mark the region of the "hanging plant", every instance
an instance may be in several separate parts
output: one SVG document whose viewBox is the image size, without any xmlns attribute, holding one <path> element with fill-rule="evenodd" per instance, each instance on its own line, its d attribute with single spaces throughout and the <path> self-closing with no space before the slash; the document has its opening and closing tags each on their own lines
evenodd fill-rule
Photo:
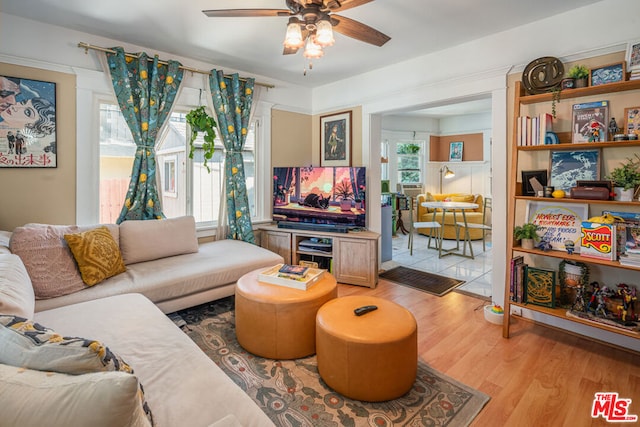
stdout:
<svg viewBox="0 0 640 427">
<path fill-rule="evenodd" d="M 562 89 L 561 85 L 556 85 L 552 90 L 552 116 L 555 120 L 556 116 L 556 104 L 561 101 L 560 100 L 560 96 Z"/>
<path fill-rule="evenodd" d="M 201 106 L 190 111 L 186 116 L 186 122 L 189 124 L 191 133 L 190 136 L 190 147 L 189 158 L 193 159 L 195 148 L 194 142 L 196 139 L 199 132 L 204 132 L 204 142 L 202 146 L 204 161 L 204 165 L 209 173 L 210 171 L 208 161 L 212 159 L 215 150 L 214 143 L 216 135 L 216 130 L 217 124 L 214 118 L 206 112 L 204 106 Z"/>
</svg>

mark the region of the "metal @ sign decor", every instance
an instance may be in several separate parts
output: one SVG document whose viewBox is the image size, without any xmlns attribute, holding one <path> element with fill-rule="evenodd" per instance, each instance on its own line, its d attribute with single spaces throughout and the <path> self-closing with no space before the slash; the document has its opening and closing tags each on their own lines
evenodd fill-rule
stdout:
<svg viewBox="0 0 640 427">
<path fill-rule="evenodd" d="M 564 72 L 564 67 L 562 63 L 558 58 L 552 57 L 542 57 L 533 61 L 526 66 L 523 72 L 523 76 L 522 81 L 525 88 L 530 94 L 537 94 L 549 92 L 560 84 L 563 78 Z"/>
</svg>

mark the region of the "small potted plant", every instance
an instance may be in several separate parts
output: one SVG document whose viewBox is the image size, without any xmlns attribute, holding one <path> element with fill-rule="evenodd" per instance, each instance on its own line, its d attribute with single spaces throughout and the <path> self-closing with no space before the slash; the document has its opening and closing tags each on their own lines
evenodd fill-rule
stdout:
<svg viewBox="0 0 640 427">
<path fill-rule="evenodd" d="M 527 249 L 534 249 L 534 240 L 537 236 L 538 225 L 533 223 L 526 223 L 522 225 L 514 227 L 514 238 L 521 241 L 522 248 Z"/>
<path fill-rule="evenodd" d="M 577 88 L 586 87 L 588 84 L 589 69 L 586 66 L 577 64 L 571 67 L 568 72 L 568 76 L 574 79 L 576 84 L 573 86 Z"/>
<path fill-rule="evenodd" d="M 636 155 L 636 159 L 628 158 L 626 162 L 622 163 L 621 166 L 615 168 L 604 178 L 612 181 L 614 188 L 614 200 L 625 201 L 632 201 L 636 186 L 640 186 L 640 156 Z"/>
</svg>

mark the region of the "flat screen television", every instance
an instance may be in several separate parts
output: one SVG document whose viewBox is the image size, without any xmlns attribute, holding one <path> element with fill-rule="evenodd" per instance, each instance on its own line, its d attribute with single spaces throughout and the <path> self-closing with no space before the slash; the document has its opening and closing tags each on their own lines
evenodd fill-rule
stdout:
<svg viewBox="0 0 640 427">
<path fill-rule="evenodd" d="M 366 180 L 366 167 L 275 167 L 273 175 L 273 219 L 277 222 L 336 225 L 349 227 L 349 229 L 366 227 L 366 209 L 365 202 Z"/>
</svg>

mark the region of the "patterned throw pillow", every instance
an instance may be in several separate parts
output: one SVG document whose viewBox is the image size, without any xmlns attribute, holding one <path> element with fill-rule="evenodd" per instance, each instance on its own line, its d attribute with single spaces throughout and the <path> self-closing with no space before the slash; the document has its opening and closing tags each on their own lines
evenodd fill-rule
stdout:
<svg viewBox="0 0 640 427">
<path fill-rule="evenodd" d="M 64 238 L 68 245 L 75 259 L 81 274 L 82 279 L 85 284 L 92 286 L 108 278 L 126 271 L 118 245 L 107 228 L 103 226 L 95 229 L 75 234 L 65 234 Z"/>
<path fill-rule="evenodd" d="M 134 374 L 133 370 L 128 364 L 99 341 L 75 337 L 64 337 L 52 330 L 34 322 L 18 316 L 12 316 L 0 315 L 0 363 L 30 369 L 63 373 L 78 375 L 96 372 L 116 371 Z M 140 391 L 143 407 L 149 420 L 153 424 L 151 412 L 144 398 L 143 387 L 140 383 Z"/>
</svg>

